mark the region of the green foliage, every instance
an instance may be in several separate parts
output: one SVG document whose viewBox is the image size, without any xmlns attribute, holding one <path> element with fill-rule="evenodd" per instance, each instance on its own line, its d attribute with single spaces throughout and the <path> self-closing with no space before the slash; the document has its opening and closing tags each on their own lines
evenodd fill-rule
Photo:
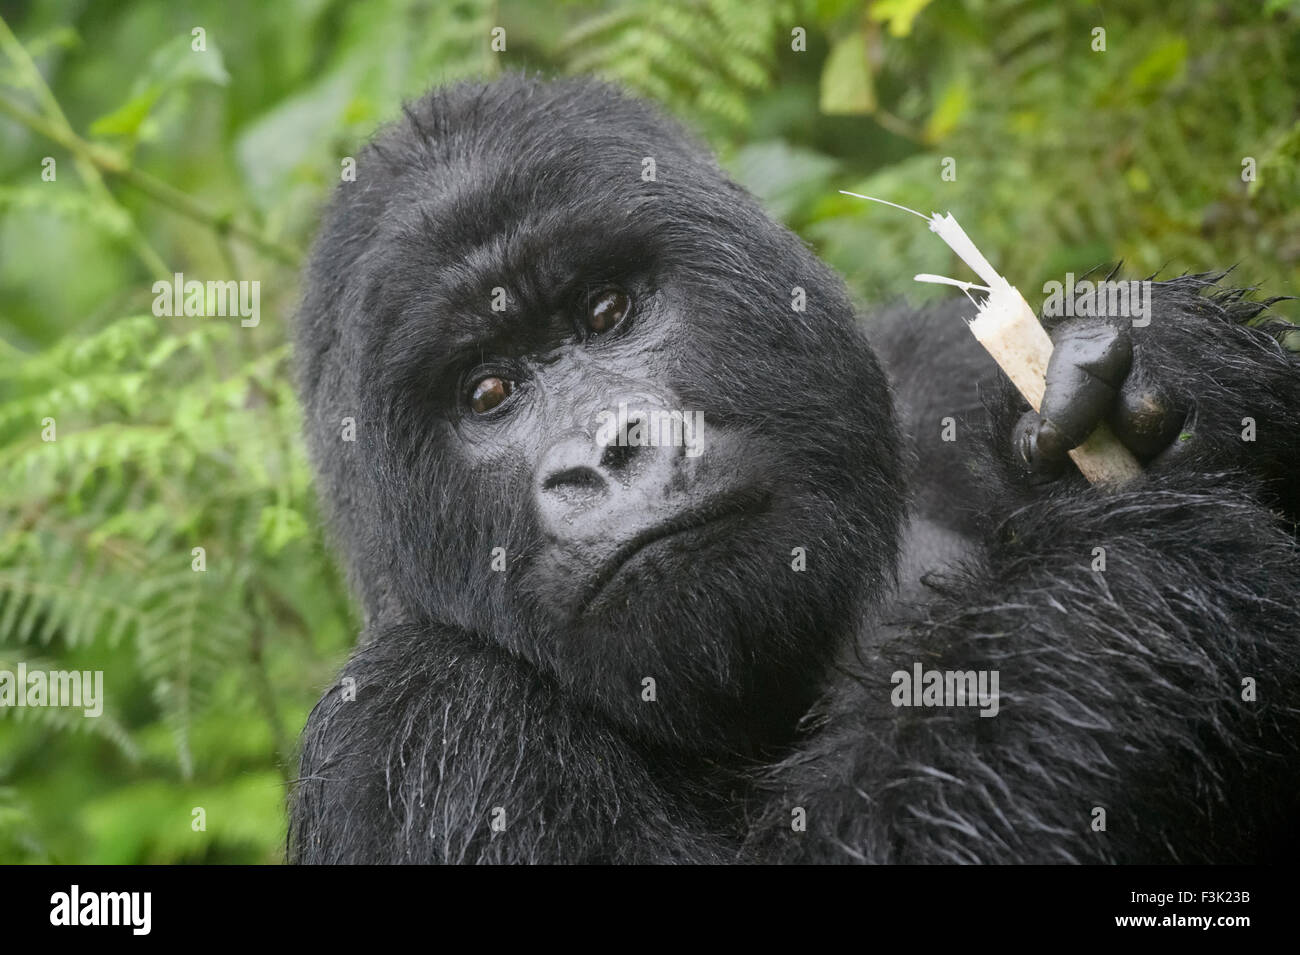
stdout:
<svg viewBox="0 0 1300 955">
<path fill-rule="evenodd" d="M 327 679 L 328 666 L 311 673 L 314 651 L 342 648 L 352 629 L 335 573 L 320 539 L 283 342 L 264 349 L 242 342 L 239 322 L 225 319 L 165 319 L 139 314 L 119 320 L 87 338 L 70 336 L 21 363 L 0 394 L 0 646 L 46 654 L 62 669 L 103 669 L 107 699 L 104 715 L 92 720 L 60 708 L 0 710 L 0 720 L 25 719 L 15 765 L 1 767 L 17 776 L 55 731 L 69 725 L 97 732 L 114 752 L 101 755 L 129 777 L 146 779 L 151 799 L 179 784 L 193 805 L 219 805 L 232 780 L 202 773 L 230 741 L 224 736 L 207 738 L 207 752 L 197 748 L 195 722 L 219 714 L 225 735 L 264 725 L 265 749 L 253 767 L 279 781 L 262 792 L 267 802 L 249 817 L 277 820 L 295 727 L 282 712 L 309 704 L 313 682 Z M 147 842 L 167 859 L 212 856 L 231 823 L 215 814 L 207 840 L 190 832 L 188 806 Z M 265 855 L 268 843 L 239 830 L 239 838 Z M 166 748 L 146 740 L 155 728 L 165 729 Z M 147 832 L 157 818 L 146 812 L 136 822 Z M 195 547 L 203 548 L 204 570 L 194 570 Z M 80 819 L 93 841 L 96 818 Z M 119 794 L 105 797 L 109 806 L 123 805 Z"/>
<path fill-rule="evenodd" d="M 617 82 L 657 100 L 676 111 L 689 111 L 703 122 L 726 129 L 744 128 L 750 118 L 749 95 L 770 88 L 776 64 L 775 46 L 781 26 L 791 22 L 795 4 L 779 2 L 754 3 L 749 0 L 707 0 L 692 2 L 610 4 L 606 11 L 583 20 L 566 32 L 553 53 L 569 72 L 595 74 Z"/>
<path fill-rule="evenodd" d="M 183 93 L 191 83 L 204 82 L 225 86 L 230 82 L 219 49 L 214 46 L 203 51 L 205 55 L 195 57 L 192 38 L 181 35 L 164 44 L 151 56 L 142 73 L 136 80 L 128 101 L 93 123 L 89 130 L 93 135 L 122 136 L 132 141 L 142 138 L 151 139 L 156 137 L 156 125 L 146 125 L 156 109 L 168 95 Z"/>
<path fill-rule="evenodd" d="M 0 668 L 102 670 L 106 701 L 100 718 L 57 707 L 0 709 L 0 861 L 241 862 L 279 859 L 295 734 L 354 639 L 358 623 L 324 541 L 300 437 L 284 328 L 297 296 L 295 273 L 267 250 L 307 248 L 320 202 L 372 129 L 433 83 L 515 69 L 602 74 L 656 99 L 703 133 L 735 174 L 845 275 L 863 299 L 950 294 L 906 281 L 922 270 L 967 277 L 939 241 L 910 217 L 837 194 L 843 188 L 956 215 L 986 254 L 1029 295 L 1043 280 L 1123 257 L 1131 275 L 1243 263 L 1240 274 L 1276 293 L 1295 292 L 1300 260 L 1299 8 L 1286 0 L 1107 7 L 1080 0 L 780 0 L 575 0 L 567 3 L 298 0 L 83 4 L 36 0 L 0 29 L 0 459 Z M 203 280 L 261 282 L 261 320 L 154 316 L 152 283 L 175 272 Z M 506 50 L 491 49 L 492 28 L 505 27 Z"/>
<path fill-rule="evenodd" d="M 875 111 L 877 104 L 873 76 L 870 67 L 869 38 L 863 30 L 853 30 L 837 41 L 832 47 L 821 76 L 820 110 L 826 114 L 869 114 Z"/>
</svg>

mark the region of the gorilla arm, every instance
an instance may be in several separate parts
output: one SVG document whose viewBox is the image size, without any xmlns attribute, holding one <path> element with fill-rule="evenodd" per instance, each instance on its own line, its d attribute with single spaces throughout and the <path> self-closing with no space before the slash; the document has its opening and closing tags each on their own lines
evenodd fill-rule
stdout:
<svg viewBox="0 0 1300 955">
<path fill-rule="evenodd" d="M 1086 487 L 1076 474 L 1042 485 L 1039 467 L 1026 480 L 1023 441 L 1006 438 L 1022 406 L 1010 400 L 995 408 L 991 454 L 977 504 L 1003 519 L 987 533 L 982 552 L 939 581 L 933 602 L 887 632 L 875 631 L 863 641 L 863 676 L 838 685 L 820 714 L 820 727 L 802 751 L 769 773 L 773 800 L 750 838 L 754 858 L 896 862 L 1225 862 L 1284 858 L 1296 848 L 1294 790 L 1276 781 L 1300 760 L 1300 563 L 1294 529 L 1295 476 L 1300 470 L 1300 365 L 1264 330 L 1242 324 L 1260 310 L 1230 292 L 1204 297 L 1195 276 L 1158 287 L 1153 324 L 1135 348 L 1133 368 L 1115 400 L 1186 416 L 1172 447 L 1151 457 L 1147 476 L 1119 492 Z M 1001 705 L 995 718 L 981 717 L 977 708 L 894 708 L 890 675 L 920 663 L 925 670 L 998 672 Z M 793 808 L 805 809 L 807 832 L 791 831 Z M 1242 441 L 1243 417 L 1253 419 L 1255 442 Z"/>
<path fill-rule="evenodd" d="M 715 861 L 721 858 L 703 823 L 682 800 L 669 794 L 650 775 L 645 762 L 598 717 L 563 700 L 552 682 L 505 651 L 446 628 L 405 626 L 374 634 L 355 655 L 311 715 L 304 734 L 302 768 L 290 818 L 290 858 L 299 863 L 656 862 Z M 355 700 L 343 698 L 348 679 L 355 680 Z"/>
<path fill-rule="evenodd" d="M 1117 494 L 1046 498 L 1005 525 L 1005 538 L 983 563 L 944 581 L 945 594 L 892 639 L 866 653 L 864 680 L 841 685 L 826 710 L 823 728 L 806 749 L 772 773 L 778 795 L 754 839 L 754 851 L 779 858 L 887 862 L 1240 862 L 1287 850 L 1277 840 L 1293 822 L 1294 806 L 1266 802 L 1292 790 L 1272 782 L 1300 758 L 1296 711 L 1300 704 L 1299 567 L 1294 542 L 1266 509 L 1235 493 L 1239 486 L 1195 478 Z M 918 662 L 927 669 L 999 672 L 1000 712 L 985 719 L 974 709 L 893 709 L 889 676 Z M 789 831 L 790 811 L 797 805 L 807 810 L 807 833 Z M 1093 571 L 1093 547 L 1105 549 L 1106 571 Z M 1093 831 L 1097 808 L 1105 810 L 1106 831 Z M 1247 677 L 1257 686 L 1254 696 L 1243 691 Z"/>
</svg>

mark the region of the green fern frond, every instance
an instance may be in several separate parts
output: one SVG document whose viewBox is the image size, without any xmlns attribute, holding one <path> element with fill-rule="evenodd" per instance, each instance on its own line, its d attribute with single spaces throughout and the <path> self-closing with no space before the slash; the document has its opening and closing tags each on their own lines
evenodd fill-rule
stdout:
<svg viewBox="0 0 1300 955">
<path fill-rule="evenodd" d="M 621 7 L 578 24 L 561 39 L 558 52 L 570 72 L 600 74 L 656 99 L 678 112 L 716 119 L 731 129 L 743 128 L 751 119 L 747 96 L 771 86 L 778 60 L 777 28 L 788 26 L 792 3 L 753 4 L 747 0 L 672 0 L 664 3 Z"/>
</svg>

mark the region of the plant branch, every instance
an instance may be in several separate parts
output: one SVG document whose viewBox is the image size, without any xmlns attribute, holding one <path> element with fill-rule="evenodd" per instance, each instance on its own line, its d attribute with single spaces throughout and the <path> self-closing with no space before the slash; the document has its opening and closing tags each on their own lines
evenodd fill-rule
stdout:
<svg viewBox="0 0 1300 955">
<path fill-rule="evenodd" d="M 157 202 L 214 230 L 218 235 L 238 238 L 273 258 L 288 265 L 297 265 L 300 257 L 297 251 L 279 243 L 255 230 L 233 222 L 229 215 L 212 211 L 185 193 L 154 177 L 133 168 L 122 155 L 106 147 L 86 141 L 70 129 L 64 129 L 42 117 L 0 97 L 0 112 L 57 143 L 76 155 L 93 164 L 95 168 L 126 183 Z"/>
<path fill-rule="evenodd" d="M 288 761 L 292 751 L 291 744 L 285 733 L 274 690 L 267 672 L 264 654 L 264 632 L 255 593 L 251 584 L 245 583 L 244 604 L 251 624 L 249 640 L 249 658 L 259 705 L 270 729 L 275 755 L 275 764 L 287 789 L 293 777 Z"/>
<path fill-rule="evenodd" d="M 0 98 L 0 112 L 69 150 L 90 188 L 105 201 L 119 205 L 102 179 L 101 172 L 114 176 L 156 201 L 212 229 L 222 238 L 228 236 L 238 238 L 285 264 L 296 265 L 300 259 L 297 252 L 254 230 L 235 223 L 229 215 L 213 212 L 183 192 L 134 168 L 117 152 L 89 142 L 76 134 L 33 60 L 0 16 L 0 46 L 21 72 L 43 109 L 45 116 L 32 112 L 4 98 Z M 150 269 L 160 276 L 169 276 L 172 272 L 131 220 L 138 251 Z"/>
<path fill-rule="evenodd" d="M 58 141 L 51 131 L 75 137 L 70 124 L 31 56 L 9 27 L 4 18 L 0 16 L 0 46 L 26 80 L 26 84 L 35 96 L 48 119 L 32 114 L 28 114 L 40 120 L 49 131 L 46 135 Z M 168 277 L 172 271 L 151 244 L 132 217 L 124 211 L 104 182 L 95 164 L 84 155 L 73 151 L 74 162 L 88 189 L 102 201 L 124 213 L 127 221 L 134 250 L 145 265 L 156 277 Z"/>
</svg>

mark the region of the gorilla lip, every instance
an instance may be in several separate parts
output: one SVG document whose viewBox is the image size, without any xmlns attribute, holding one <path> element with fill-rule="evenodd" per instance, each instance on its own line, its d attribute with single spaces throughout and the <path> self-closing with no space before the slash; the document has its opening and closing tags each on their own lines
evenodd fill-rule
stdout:
<svg viewBox="0 0 1300 955">
<path fill-rule="evenodd" d="M 584 615 L 608 585 L 631 559 L 651 545 L 672 537 L 697 530 L 722 521 L 756 514 L 766 506 L 769 497 L 760 491 L 743 491 L 727 496 L 717 498 L 703 505 L 682 512 L 664 521 L 643 529 L 617 548 L 610 558 L 605 561 L 577 604 L 575 616 Z"/>
</svg>

